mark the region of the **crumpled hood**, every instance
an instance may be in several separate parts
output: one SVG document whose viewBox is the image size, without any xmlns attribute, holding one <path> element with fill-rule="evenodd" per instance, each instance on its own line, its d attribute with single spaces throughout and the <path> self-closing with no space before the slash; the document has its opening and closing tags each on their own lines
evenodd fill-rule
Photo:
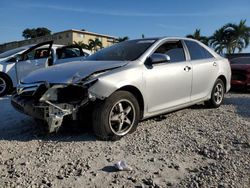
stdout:
<svg viewBox="0 0 250 188">
<path fill-rule="evenodd" d="M 49 83 L 72 83 L 72 80 L 76 80 L 83 79 L 96 72 L 104 71 L 105 70 L 117 68 L 125 65 L 129 62 L 123 61 L 74 61 L 76 62 L 71 62 L 57 65 L 46 68 L 40 69 L 33 72 L 32 72 L 22 79 L 21 82 L 26 83 L 42 82 L 45 81 Z"/>
</svg>

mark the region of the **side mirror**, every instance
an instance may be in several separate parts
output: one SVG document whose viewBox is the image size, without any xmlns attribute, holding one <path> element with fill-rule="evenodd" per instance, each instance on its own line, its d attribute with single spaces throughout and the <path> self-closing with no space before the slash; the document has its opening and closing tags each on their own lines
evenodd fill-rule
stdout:
<svg viewBox="0 0 250 188">
<path fill-rule="evenodd" d="M 150 64 L 150 65 L 162 63 L 170 62 L 170 57 L 168 55 L 159 53 L 155 53 L 153 54 L 148 58 L 147 62 L 149 62 L 146 64 Z"/>
</svg>

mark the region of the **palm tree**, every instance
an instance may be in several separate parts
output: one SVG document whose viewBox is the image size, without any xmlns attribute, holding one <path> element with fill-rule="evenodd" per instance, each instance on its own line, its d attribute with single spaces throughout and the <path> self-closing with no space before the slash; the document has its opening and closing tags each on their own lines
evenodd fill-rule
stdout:
<svg viewBox="0 0 250 188">
<path fill-rule="evenodd" d="M 87 44 L 86 44 L 81 41 L 78 42 L 74 41 L 74 45 L 76 45 L 82 48 L 89 50 L 91 50 L 91 47 Z"/>
<path fill-rule="evenodd" d="M 89 44 L 88 44 L 92 52 L 93 48 L 95 53 L 98 49 L 104 48 L 103 47 L 103 45 L 101 41 L 97 38 L 95 40 L 91 39 L 89 40 Z"/>
<path fill-rule="evenodd" d="M 126 36 L 124 37 L 120 37 L 116 40 L 119 42 L 122 42 L 130 39 L 128 38 L 130 37 Z"/>
<path fill-rule="evenodd" d="M 189 38 L 195 39 L 207 45 L 208 43 L 208 37 L 204 36 L 201 35 L 200 29 L 196 29 L 194 33 L 192 34 L 187 35 L 186 37 Z"/>
<path fill-rule="evenodd" d="M 239 24 L 230 24 L 232 23 L 227 24 L 228 28 L 229 28 L 233 31 L 231 33 L 233 34 L 232 39 L 234 44 L 232 48 L 233 54 L 237 48 L 240 53 L 243 49 L 248 47 L 250 40 L 250 27 L 246 26 L 246 20 L 241 20 Z"/>
<path fill-rule="evenodd" d="M 226 38 L 225 26 L 224 26 L 220 28 L 215 31 L 213 35 L 209 38 L 209 46 L 213 47 L 215 51 L 219 53 L 219 54 L 223 54 L 224 49 L 226 49 L 228 45 L 227 46 L 228 42 L 227 37 Z"/>
<path fill-rule="evenodd" d="M 234 54 L 237 49 L 239 53 L 240 52 L 244 49 L 248 47 L 250 40 L 250 27 L 246 26 L 246 20 L 241 20 L 239 24 L 235 24 L 229 23 L 220 28 L 221 29 L 216 30 L 209 40 L 209 43 L 215 50 L 216 51 L 221 54 L 224 53 L 232 54 L 233 52 Z"/>
</svg>

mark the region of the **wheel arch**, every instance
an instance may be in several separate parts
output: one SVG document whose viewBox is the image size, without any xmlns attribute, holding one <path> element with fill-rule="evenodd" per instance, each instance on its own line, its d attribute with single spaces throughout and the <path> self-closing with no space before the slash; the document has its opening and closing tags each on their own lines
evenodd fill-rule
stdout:
<svg viewBox="0 0 250 188">
<path fill-rule="evenodd" d="M 127 91 L 133 94 L 136 98 L 139 104 L 140 110 L 140 119 L 142 119 L 144 114 L 144 99 L 142 94 L 138 88 L 134 86 L 130 85 L 125 85 L 127 86 L 124 86 L 116 90 L 117 91 Z"/>
<path fill-rule="evenodd" d="M 220 75 L 217 79 L 221 79 L 223 81 L 224 85 L 225 93 L 227 89 L 227 81 L 225 76 L 224 75 Z"/>
<path fill-rule="evenodd" d="M 3 72 L 0 72 L 0 77 L 2 75 L 6 77 L 10 83 L 11 84 L 11 88 L 13 88 L 13 82 L 10 76 L 7 74 Z"/>
</svg>

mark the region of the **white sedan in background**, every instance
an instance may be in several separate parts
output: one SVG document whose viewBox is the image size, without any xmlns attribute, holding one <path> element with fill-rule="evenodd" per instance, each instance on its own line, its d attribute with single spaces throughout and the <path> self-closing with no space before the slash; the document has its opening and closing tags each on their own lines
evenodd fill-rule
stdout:
<svg viewBox="0 0 250 188">
<path fill-rule="evenodd" d="M 0 54 L 0 96 L 4 96 L 14 87 L 15 87 L 19 80 L 31 72 L 38 69 L 43 68 L 54 65 L 78 60 L 82 60 L 91 54 L 91 52 L 80 47 L 75 45 L 67 45 L 69 46 L 53 44 L 53 41 L 46 42 L 40 43 L 36 45 L 26 46 L 22 47 L 12 50 Z"/>
</svg>

